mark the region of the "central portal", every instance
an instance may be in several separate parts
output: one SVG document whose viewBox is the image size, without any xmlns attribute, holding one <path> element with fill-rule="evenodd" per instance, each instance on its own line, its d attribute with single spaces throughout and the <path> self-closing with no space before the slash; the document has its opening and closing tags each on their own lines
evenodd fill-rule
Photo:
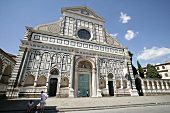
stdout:
<svg viewBox="0 0 170 113">
<path fill-rule="evenodd" d="M 94 94 L 92 93 L 95 92 L 95 89 L 92 89 L 92 85 L 93 86 L 95 87 L 94 83 L 95 82 L 91 81 L 95 79 L 92 79 L 92 63 L 89 61 L 85 59 L 80 59 L 80 61 L 78 60 L 76 65 L 75 74 L 75 80 L 74 78 L 75 82 L 74 81 L 75 85 L 75 97 L 90 97 Z"/>
<path fill-rule="evenodd" d="M 79 92 L 78 96 L 81 97 L 86 97 L 90 95 L 89 92 L 89 75 L 87 74 L 79 74 L 78 79 L 78 90 Z"/>
</svg>

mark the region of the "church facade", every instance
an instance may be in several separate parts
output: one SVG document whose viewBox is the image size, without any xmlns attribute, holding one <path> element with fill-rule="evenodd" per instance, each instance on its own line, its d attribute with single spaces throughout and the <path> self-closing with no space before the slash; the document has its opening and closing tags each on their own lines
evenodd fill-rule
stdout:
<svg viewBox="0 0 170 113">
<path fill-rule="evenodd" d="M 14 97 L 22 96 L 29 97 L 34 97 L 39 96 L 40 92 L 42 91 L 46 92 L 49 96 L 64 97 L 87 97 L 85 96 L 94 97 L 127 95 L 132 96 L 138 96 L 135 84 L 134 76 L 132 71 L 132 67 L 127 47 L 123 47 L 117 40 L 108 33 L 104 27 L 105 20 L 103 18 L 87 7 L 83 6 L 73 7 L 63 8 L 62 11 L 63 17 L 59 19 L 59 21 L 46 24 L 40 25 L 34 28 L 30 27 L 26 27 L 26 32 L 24 37 L 21 41 L 21 43 L 17 57 L 17 62 L 13 71 L 12 76 L 9 82 L 8 90 L 6 96 L 10 95 L 10 93 Z M 11 84 L 15 82 L 15 84 Z"/>
</svg>

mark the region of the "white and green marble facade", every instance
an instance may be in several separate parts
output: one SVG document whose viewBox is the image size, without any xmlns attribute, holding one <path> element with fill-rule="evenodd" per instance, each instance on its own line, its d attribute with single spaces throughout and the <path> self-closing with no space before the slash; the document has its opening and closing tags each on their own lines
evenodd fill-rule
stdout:
<svg viewBox="0 0 170 113">
<path fill-rule="evenodd" d="M 85 6 L 80 7 L 76 7 L 64 8 L 62 10 L 63 17 L 59 21 L 47 24 L 40 25 L 34 28 L 26 27 L 26 32 L 24 37 L 21 41 L 19 52 L 17 57 L 17 61 L 16 65 L 12 74 L 11 82 L 7 96 L 10 91 L 10 87 L 14 86 L 12 84 L 12 80 L 17 81 L 15 87 L 15 94 L 19 96 L 25 96 L 34 97 L 40 94 L 41 91 L 46 91 L 49 95 L 50 89 L 50 80 L 53 78 L 57 79 L 58 81 L 56 85 L 56 97 L 78 97 L 78 79 L 80 74 L 87 74 L 89 77 L 89 91 L 90 97 L 94 97 L 109 96 L 109 88 L 108 81 L 113 81 L 114 95 L 121 95 L 138 96 L 132 71 L 132 67 L 127 47 L 123 47 L 120 43 L 105 30 L 104 25 L 105 20 L 94 12 Z M 83 29 L 89 32 L 90 36 L 89 40 L 79 38 L 77 32 L 82 29 Z M 130 77 L 132 79 L 127 79 Z"/>
</svg>

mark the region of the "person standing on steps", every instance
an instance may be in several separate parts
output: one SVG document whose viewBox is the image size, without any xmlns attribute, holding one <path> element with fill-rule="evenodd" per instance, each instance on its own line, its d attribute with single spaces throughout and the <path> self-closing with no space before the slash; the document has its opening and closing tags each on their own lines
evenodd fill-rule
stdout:
<svg viewBox="0 0 170 113">
<path fill-rule="evenodd" d="M 48 98 L 48 95 L 42 91 L 41 94 L 40 109 L 40 113 L 43 113 L 44 112 L 44 108 L 46 103 L 46 99 Z"/>
<path fill-rule="evenodd" d="M 78 97 L 80 97 L 80 90 L 78 88 Z"/>
<path fill-rule="evenodd" d="M 87 89 L 87 97 L 89 97 L 89 91 Z"/>
</svg>

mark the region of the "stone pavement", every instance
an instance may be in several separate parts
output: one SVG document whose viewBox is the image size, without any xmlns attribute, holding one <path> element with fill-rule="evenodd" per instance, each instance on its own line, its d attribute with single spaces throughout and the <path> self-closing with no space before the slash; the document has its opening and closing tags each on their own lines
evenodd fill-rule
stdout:
<svg viewBox="0 0 170 113">
<path fill-rule="evenodd" d="M 46 102 L 46 106 L 45 110 L 48 111 L 58 112 L 75 111 L 87 110 L 102 109 L 113 109 L 125 107 L 129 107 L 148 106 L 167 104 L 170 105 L 170 96 L 141 96 L 139 97 L 111 97 L 93 98 L 61 98 L 49 97 Z M 0 112 L 10 112 L 14 111 L 18 113 L 25 112 L 27 104 L 29 101 L 31 99 L 33 100 L 35 104 L 39 106 L 40 98 L 17 98 L 18 99 L 0 100 Z"/>
</svg>

